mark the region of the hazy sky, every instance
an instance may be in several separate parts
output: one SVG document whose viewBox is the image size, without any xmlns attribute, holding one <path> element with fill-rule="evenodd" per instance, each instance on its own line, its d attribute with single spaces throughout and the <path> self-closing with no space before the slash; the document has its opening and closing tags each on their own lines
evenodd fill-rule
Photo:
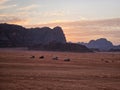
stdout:
<svg viewBox="0 0 120 90">
<path fill-rule="evenodd" d="M 62 27 L 65 33 L 68 42 L 69 41 L 76 42 L 80 42 L 84 41 L 87 42 L 92 39 L 96 39 L 102 37 L 106 38 L 111 41 L 115 44 L 120 44 L 120 0 L 0 0 L 0 23 L 7 23 L 20 24 L 20 25 L 32 27 L 39 26 L 39 27 L 46 26 L 54 27 L 58 25 Z"/>
</svg>

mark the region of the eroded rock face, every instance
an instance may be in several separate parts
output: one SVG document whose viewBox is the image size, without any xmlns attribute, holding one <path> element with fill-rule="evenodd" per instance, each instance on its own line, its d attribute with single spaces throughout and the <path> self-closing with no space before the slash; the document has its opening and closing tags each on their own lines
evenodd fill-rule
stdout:
<svg viewBox="0 0 120 90">
<path fill-rule="evenodd" d="M 28 46 L 40 44 L 47 44 L 51 42 L 66 43 L 66 39 L 62 29 L 61 27 L 56 27 L 52 29 L 48 27 L 39 28 L 35 28 L 27 29 L 21 26 L 8 24 L 0 24 L 0 44 L 3 46 Z"/>
<path fill-rule="evenodd" d="M 106 49 L 106 51 L 113 47 L 113 44 L 111 42 L 104 38 L 102 38 L 95 40 L 91 40 L 87 46 L 87 47 L 92 48 L 97 48 L 101 50 L 101 51 L 105 51 Z"/>
<path fill-rule="evenodd" d="M 53 31 L 55 36 L 54 37 L 55 39 L 54 40 L 59 42 L 66 43 L 66 39 L 62 29 L 62 28 L 58 26 L 54 28 L 53 27 Z"/>
<path fill-rule="evenodd" d="M 91 49 L 91 48 L 94 49 L 99 49 L 101 51 L 107 51 L 114 47 L 111 41 L 108 41 L 108 40 L 104 38 L 99 38 L 101 39 L 93 40 L 89 41 L 89 43 L 79 43 L 86 46 Z"/>
</svg>

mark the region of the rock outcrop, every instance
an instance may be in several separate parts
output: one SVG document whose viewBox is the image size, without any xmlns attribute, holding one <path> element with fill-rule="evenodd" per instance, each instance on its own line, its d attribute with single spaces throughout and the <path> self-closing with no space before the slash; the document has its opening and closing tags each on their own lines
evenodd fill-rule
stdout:
<svg viewBox="0 0 120 90">
<path fill-rule="evenodd" d="M 108 41 L 108 40 L 104 38 L 99 38 L 101 39 L 93 40 L 89 41 L 89 43 L 86 43 L 82 42 L 78 44 L 84 45 L 90 49 L 96 51 L 119 51 L 120 50 L 120 46 L 114 46 L 111 41 Z"/>
<path fill-rule="evenodd" d="M 63 28 L 59 27 L 58 26 L 52 29 L 48 27 L 38 28 L 32 28 L 28 29 L 18 25 L 6 24 L 0 24 L 0 46 L 3 47 L 14 46 L 12 47 L 17 46 L 15 47 L 20 46 L 31 46 L 39 44 L 47 44 L 51 42 L 64 43 L 66 43 L 66 39 L 62 29 Z"/>
<path fill-rule="evenodd" d="M 92 50 L 88 49 L 86 46 L 73 43 L 59 43 L 51 42 L 51 43 L 43 45 L 42 44 L 33 46 L 28 48 L 30 49 L 28 50 L 40 50 L 47 51 L 45 50 L 50 51 L 61 51 L 74 52 L 92 52 Z"/>
<path fill-rule="evenodd" d="M 87 46 L 89 48 L 96 48 L 101 50 L 102 51 L 107 51 L 113 47 L 113 46 L 112 42 L 111 42 L 104 38 L 102 38 L 95 40 L 91 40 Z"/>
</svg>

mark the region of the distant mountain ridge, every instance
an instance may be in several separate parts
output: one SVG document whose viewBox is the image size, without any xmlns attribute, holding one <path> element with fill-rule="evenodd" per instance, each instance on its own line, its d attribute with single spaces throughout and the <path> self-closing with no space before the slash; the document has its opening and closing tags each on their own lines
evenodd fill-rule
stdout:
<svg viewBox="0 0 120 90">
<path fill-rule="evenodd" d="M 28 29 L 18 25 L 8 24 L 0 24 L 0 46 L 4 46 L 2 47 L 7 46 L 30 46 L 38 44 L 46 44 L 50 42 L 53 42 L 66 43 L 66 39 L 63 31 L 61 27 L 58 26 L 52 29 L 48 27 L 38 28 L 32 28 Z"/>
<path fill-rule="evenodd" d="M 119 51 L 118 49 L 120 49 L 120 46 L 114 46 L 111 41 L 108 41 L 108 40 L 104 38 L 102 38 L 95 40 L 91 40 L 87 43 L 82 42 L 78 43 L 84 45 L 87 47 L 91 49 L 96 49 L 97 51 L 97 49 L 101 51 L 104 51 L 115 50 L 117 49 Z"/>
</svg>

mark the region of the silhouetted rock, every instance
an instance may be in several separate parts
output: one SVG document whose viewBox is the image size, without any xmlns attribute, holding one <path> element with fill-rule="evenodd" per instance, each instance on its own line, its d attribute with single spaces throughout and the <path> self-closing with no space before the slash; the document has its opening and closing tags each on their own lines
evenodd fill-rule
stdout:
<svg viewBox="0 0 120 90">
<path fill-rule="evenodd" d="M 25 39 L 25 35 L 26 31 L 24 27 L 17 25 L 4 24 L 0 24 L 0 47 L 15 46 L 23 46 Z"/>
<path fill-rule="evenodd" d="M 113 46 L 112 42 L 111 42 L 104 38 L 99 38 L 101 39 L 93 40 L 92 40 L 88 43 L 82 43 L 84 42 L 80 43 L 78 43 L 86 46 L 89 47 L 87 48 L 97 51 L 101 50 L 99 51 L 108 51 L 116 46 Z"/>
<path fill-rule="evenodd" d="M 39 59 L 44 59 L 44 56 L 40 56 Z"/>
<path fill-rule="evenodd" d="M 30 58 L 35 58 L 35 56 L 31 56 Z"/>
<path fill-rule="evenodd" d="M 54 57 L 53 60 L 58 60 L 58 57 Z"/>
<path fill-rule="evenodd" d="M 8 24 L 0 24 L 0 47 L 10 47 L 8 46 L 12 47 L 25 46 L 31 46 L 39 44 L 48 44 L 49 42 L 53 42 L 66 43 L 66 40 L 65 36 L 61 27 L 56 27 L 52 29 L 48 27 L 38 28 L 33 28 L 27 29 L 23 27 L 18 25 Z"/>
<path fill-rule="evenodd" d="M 108 51 L 110 52 L 120 52 L 120 49 L 115 49 L 113 48 Z"/>
<path fill-rule="evenodd" d="M 105 63 L 109 63 L 110 62 L 106 60 Z"/>
<path fill-rule="evenodd" d="M 64 61 L 69 62 L 71 60 L 68 58 L 66 59 L 64 59 Z"/>
<path fill-rule="evenodd" d="M 50 51 L 62 51 L 75 52 L 93 52 L 91 50 L 86 47 L 86 46 L 73 43 L 61 43 L 51 42 L 51 43 L 43 45 L 43 44 L 33 46 L 29 47 L 29 50 L 44 50 L 47 51 L 45 50 Z"/>
<path fill-rule="evenodd" d="M 101 38 L 96 40 L 92 40 L 88 43 L 87 47 L 90 48 L 97 48 L 101 50 L 102 51 L 106 51 L 112 48 L 113 46 L 113 44 L 109 41 L 107 39 Z"/>
</svg>

